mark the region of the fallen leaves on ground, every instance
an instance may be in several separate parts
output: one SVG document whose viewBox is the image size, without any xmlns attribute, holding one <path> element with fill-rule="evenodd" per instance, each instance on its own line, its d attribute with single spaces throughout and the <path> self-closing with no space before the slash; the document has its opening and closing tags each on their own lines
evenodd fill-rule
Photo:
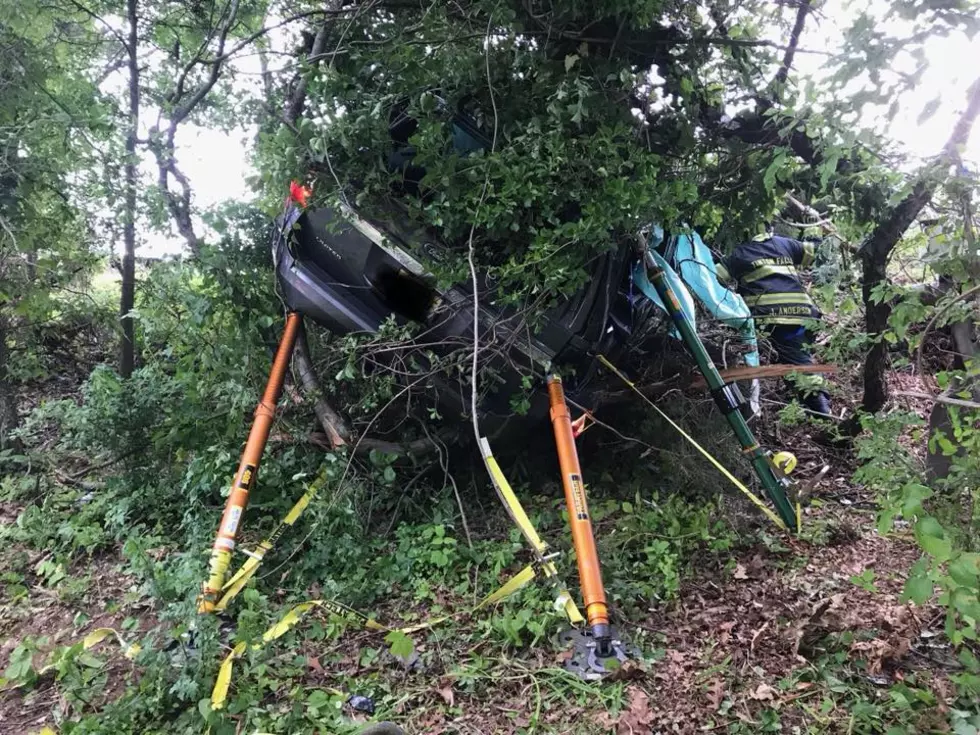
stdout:
<svg viewBox="0 0 980 735">
<path fill-rule="evenodd" d="M 628 698 L 628 705 L 615 717 L 603 712 L 598 719 L 600 726 L 605 730 L 612 730 L 618 735 L 637 735 L 650 733 L 655 714 L 651 711 L 648 693 L 637 687 L 631 687 L 627 690 Z"/>
<path fill-rule="evenodd" d="M 771 686 L 763 682 L 759 684 L 749 696 L 753 699 L 759 701 L 771 701 L 775 698 L 776 690 Z"/>
<path fill-rule="evenodd" d="M 447 684 L 436 689 L 436 693 L 441 697 L 446 704 L 450 707 L 454 706 L 455 702 L 455 696 L 452 688 L 450 684 Z"/>
</svg>

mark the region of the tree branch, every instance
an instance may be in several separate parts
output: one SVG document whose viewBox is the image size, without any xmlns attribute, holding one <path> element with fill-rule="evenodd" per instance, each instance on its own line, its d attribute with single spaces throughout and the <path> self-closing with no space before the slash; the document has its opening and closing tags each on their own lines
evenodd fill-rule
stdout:
<svg viewBox="0 0 980 735">
<path fill-rule="evenodd" d="M 223 18 L 216 32 L 207 35 L 180 74 L 171 93 L 165 97 L 168 102 L 178 105 L 170 115 L 169 123 L 162 138 L 151 135 L 150 147 L 157 161 L 158 169 L 158 184 L 179 232 L 195 257 L 200 253 L 201 241 L 194 229 L 191 204 L 192 190 L 189 180 L 177 167 L 175 156 L 175 138 L 178 127 L 210 93 L 220 77 L 225 45 L 229 34 L 237 18 L 240 0 L 231 0 L 219 17 Z M 181 100 L 184 96 L 184 86 L 188 75 L 195 66 L 209 63 L 203 60 L 203 52 L 217 36 L 217 61 L 210 63 L 210 69 L 206 78 L 192 95 L 181 105 Z M 171 189 L 170 181 L 171 175 L 178 183 L 181 190 L 179 194 Z"/>
<path fill-rule="evenodd" d="M 239 0 L 230 0 L 230 6 L 225 20 L 218 30 L 217 51 L 217 57 L 214 61 L 209 62 L 211 69 L 206 79 L 185 104 L 181 105 L 171 116 L 171 128 L 174 128 L 182 122 L 206 96 L 214 86 L 219 78 L 224 59 L 224 49 L 228 34 L 237 17 L 239 5 Z M 200 56 L 191 63 L 201 63 Z M 174 103 L 180 100 L 175 98 Z"/>
<path fill-rule="evenodd" d="M 930 393 L 926 393 L 910 391 L 895 391 L 895 395 L 925 399 L 931 400 L 935 402 L 943 404 L 975 409 L 980 409 L 980 403 L 968 400 L 955 398 L 945 395 L 935 395 Z"/>
<path fill-rule="evenodd" d="M 191 252 L 196 256 L 200 255 L 201 241 L 195 231 L 191 213 L 192 209 L 191 204 L 192 191 L 189 180 L 177 167 L 174 155 L 173 145 L 171 141 L 169 147 L 156 144 L 151 146 L 157 160 L 159 172 L 158 183 L 167 203 L 168 208 L 180 234 L 185 239 Z M 176 179 L 181 188 L 180 194 L 175 193 L 170 187 L 170 176 Z"/>
<path fill-rule="evenodd" d="M 354 12 L 363 12 L 363 7 L 348 6 L 342 8 L 313 10 L 295 14 L 273 25 L 264 27 L 248 35 L 238 43 L 222 57 L 213 59 L 210 63 L 227 61 L 244 48 L 272 31 L 303 19 L 319 16 L 336 16 Z"/>
<path fill-rule="evenodd" d="M 283 113 L 283 121 L 291 127 L 295 127 L 296 122 L 303 110 L 305 104 L 308 79 L 306 75 L 301 73 L 298 78 L 296 87 L 293 92 Z M 328 25 L 325 21 L 318 30 L 308 56 L 308 61 L 314 61 L 322 55 L 326 44 Z"/>
<path fill-rule="evenodd" d="M 816 218 L 816 223 L 802 223 L 807 227 L 818 227 L 824 232 L 837 238 L 843 247 L 849 251 L 856 253 L 858 249 L 854 244 L 847 241 L 841 234 L 834 224 L 829 218 L 825 218 L 822 214 L 811 206 L 806 204 L 798 199 L 792 193 L 786 193 L 785 197 L 787 201 L 803 215 Z"/>
<path fill-rule="evenodd" d="M 427 438 L 418 439 L 405 443 L 400 443 L 366 437 L 352 446 L 355 454 L 359 456 L 375 451 L 399 457 L 404 456 L 418 457 L 431 453 L 439 448 L 433 439 Z M 329 436 L 319 433 L 310 433 L 304 439 L 311 444 L 329 451 L 335 450 L 337 446 Z M 286 435 L 281 434 L 276 436 L 277 441 L 288 442 L 296 440 Z"/>
<path fill-rule="evenodd" d="M 786 47 L 782 63 L 774 79 L 777 95 L 781 96 L 782 89 L 786 83 L 794 58 L 810 7 L 811 0 L 800 0 L 794 26 L 791 32 L 788 46 Z"/>
<path fill-rule="evenodd" d="M 870 335 L 881 335 L 887 328 L 892 308 L 888 301 L 874 303 L 873 292 L 877 286 L 887 282 L 887 262 L 893 250 L 917 216 L 928 203 L 953 162 L 959 159 L 960 150 L 968 142 L 973 125 L 980 112 L 980 77 L 971 86 L 966 108 L 958 120 L 940 155 L 920 176 L 913 189 L 891 212 L 889 216 L 877 225 L 868 240 L 859 251 L 863 264 L 862 294 L 865 307 L 865 331 Z M 864 393 L 862 399 L 862 409 L 870 413 L 877 413 L 885 404 L 888 397 L 888 387 L 884 376 L 887 360 L 887 344 L 879 338 L 873 345 L 866 358 L 864 369 Z"/>
<path fill-rule="evenodd" d="M 980 291 L 980 285 L 977 285 L 957 295 L 954 299 L 947 303 L 941 308 L 937 309 L 923 331 L 918 347 L 916 357 L 916 373 L 924 385 L 922 364 L 923 362 L 923 349 L 928 337 L 937 321 L 944 315 L 954 306 L 959 303 L 968 300 Z"/>
<path fill-rule="evenodd" d="M 351 436 L 351 431 L 345 420 L 325 400 L 313 367 L 306 335 L 305 327 L 301 327 L 294 352 L 293 359 L 303 393 L 314 400 L 314 411 L 319 422 L 328 436 L 332 449 L 349 443 Z"/>
<path fill-rule="evenodd" d="M 70 4 L 103 26 L 108 33 L 112 36 L 128 51 L 129 47 L 127 40 L 112 26 L 95 12 L 75 0 L 67 0 Z"/>
<path fill-rule="evenodd" d="M 894 208 L 889 216 L 876 227 L 868 241 L 861 249 L 862 258 L 870 259 L 886 259 L 898 241 L 921 211 L 929 202 L 940 182 L 941 170 L 959 159 L 960 151 L 968 141 L 975 121 L 980 111 L 980 77 L 970 88 L 967 107 L 961 115 L 942 151 L 935 161 L 919 178 L 912 191 Z"/>
</svg>

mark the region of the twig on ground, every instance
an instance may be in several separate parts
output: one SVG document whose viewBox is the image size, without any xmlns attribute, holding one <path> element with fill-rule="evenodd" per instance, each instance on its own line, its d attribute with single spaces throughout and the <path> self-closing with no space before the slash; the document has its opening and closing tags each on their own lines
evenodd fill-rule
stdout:
<svg viewBox="0 0 980 735">
<path fill-rule="evenodd" d="M 468 546 L 472 550 L 473 546 L 472 542 L 472 538 L 462 501 L 455 478 L 449 470 L 448 457 L 448 449 L 443 442 L 439 442 L 430 435 L 428 430 L 423 422 L 422 427 L 426 435 L 433 444 L 438 454 L 440 466 L 444 473 L 444 485 L 447 480 L 452 486 L 460 514 L 462 523 Z"/>
</svg>

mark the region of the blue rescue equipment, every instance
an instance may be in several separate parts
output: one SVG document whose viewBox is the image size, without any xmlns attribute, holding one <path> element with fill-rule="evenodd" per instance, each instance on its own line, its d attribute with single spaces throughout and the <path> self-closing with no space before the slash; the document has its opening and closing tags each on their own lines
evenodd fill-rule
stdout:
<svg viewBox="0 0 980 735">
<path fill-rule="evenodd" d="M 648 255 L 663 274 L 664 279 L 677 299 L 679 309 L 668 309 L 657 290 L 648 278 L 646 265 L 638 261 L 632 272 L 633 282 L 658 309 L 672 316 L 675 322 L 682 312 L 696 332 L 696 316 L 695 299 L 711 317 L 738 330 L 742 342 L 747 348 L 743 358 L 748 367 L 759 367 L 760 361 L 755 323 L 747 305 L 741 296 L 720 283 L 714 258 L 698 233 L 693 230 L 666 238 L 662 226 L 655 224 L 650 227 L 648 239 Z M 760 385 L 757 379 L 750 382 L 748 405 L 750 416 L 759 412 Z M 676 339 L 683 339 L 675 323 L 669 334 Z"/>
<path fill-rule="evenodd" d="M 669 283 L 679 303 L 679 307 L 692 325 L 696 325 L 696 313 L 694 301 L 689 291 L 678 275 L 663 257 L 655 251 L 651 250 L 650 255 L 664 272 L 665 278 Z M 633 282 L 648 299 L 664 313 L 671 314 L 661 297 L 648 278 L 646 267 L 642 261 L 637 261 L 633 268 L 632 275 Z M 682 339 L 676 327 L 672 327 L 670 334 L 677 339 Z"/>
<path fill-rule="evenodd" d="M 744 344 L 750 348 L 744 356 L 746 365 L 756 368 L 760 364 L 755 324 L 749 309 L 740 295 L 724 287 L 718 279 L 717 267 L 710 251 L 696 231 L 672 236 L 664 244 L 664 232 L 661 225 L 651 225 L 648 241 L 649 254 L 663 272 L 666 280 L 677 297 L 681 310 L 696 329 L 695 299 L 701 304 L 705 311 L 719 321 L 738 330 Z M 646 297 L 665 313 L 670 313 L 660 296 L 649 280 L 644 265 L 638 262 L 633 271 L 633 280 Z M 675 326 L 670 333 L 679 340 L 680 335 Z"/>
<path fill-rule="evenodd" d="M 717 273 L 717 267 L 709 250 L 698 233 L 692 231 L 672 238 L 668 252 L 668 257 L 679 273 L 680 277 L 704 308 L 718 320 L 735 328 L 741 333 L 743 343 L 752 348 L 744 357 L 746 365 L 756 368 L 760 364 L 755 324 L 749 309 L 741 296 L 721 285 Z"/>
</svg>

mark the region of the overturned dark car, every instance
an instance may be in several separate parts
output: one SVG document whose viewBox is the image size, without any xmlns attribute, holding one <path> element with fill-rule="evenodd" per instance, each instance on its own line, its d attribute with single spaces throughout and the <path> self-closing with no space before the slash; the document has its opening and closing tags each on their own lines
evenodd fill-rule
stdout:
<svg viewBox="0 0 980 735">
<path fill-rule="evenodd" d="M 430 266 L 459 256 L 459 250 L 444 243 L 436 234 L 414 225 L 405 210 L 392 203 L 383 215 L 370 218 L 348 206 L 308 207 L 308 192 L 294 185 L 289 205 L 277 223 L 273 252 L 280 292 L 287 305 L 337 334 L 374 333 L 389 319 L 417 325 L 416 341 L 443 352 L 473 348 L 473 284 L 471 278 L 440 289 Z M 538 315 L 532 328 L 520 310 L 496 306 L 492 297 L 496 287 L 482 271 L 477 273 L 481 367 L 491 368 L 495 378 L 481 396 L 480 409 L 484 419 L 499 419 L 498 426 L 514 413 L 509 399 L 528 385 L 521 375 L 543 376 L 554 367 L 562 371 L 571 394 L 587 392 L 597 370 L 596 355 L 603 354 L 613 359 L 641 356 L 668 339 L 667 319 L 630 242 L 590 260 L 586 287 Z M 755 340 L 751 320 L 740 298 L 718 286 L 710 253 L 695 233 L 667 236 L 654 225 L 648 236 L 654 255 L 667 270 L 690 318 L 695 319 L 694 293 L 702 307 L 743 332 L 744 341 L 751 346 L 745 362 L 752 363 Z M 414 163 L 414 152 L 409 143 L 416 122 L 403 113 L 395 116 L 389 127 L 392 148 L 387 160 L 389 170 L 401 174 L 403 196 L 416 196 L 425 170 Z M 433 377 L 441 406 L 456 415 L 468 413 L 468 381 L 445 374 Z M 453 144 L 458 152 L 490 147 L 473 119 L 460 110 L 450 117 Z M 546 400 L 530 402 L 531 415 L 545 412 Z M 669 262 L 696 266 L 673 270 Z"/>
</svg>

